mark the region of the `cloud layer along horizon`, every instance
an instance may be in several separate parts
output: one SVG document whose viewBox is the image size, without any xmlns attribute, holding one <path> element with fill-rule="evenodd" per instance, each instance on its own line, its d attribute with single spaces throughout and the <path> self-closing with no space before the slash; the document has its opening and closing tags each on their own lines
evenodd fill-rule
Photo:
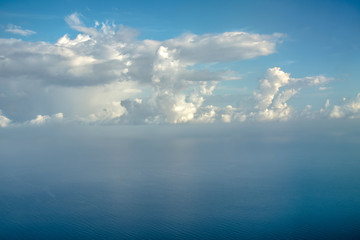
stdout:
<svg viewBox="0 0 360 240">
<path fill-rule="evenodd" d="M 332 107 L 328 100 L 322 110 L 312 110 L 309 104 L 305 110 L 296 110 L 287 102 L 294 96 L 300 93 L 303 88 L 323 88 L 332 79 L 322 75 L 293 77 L 278 67 L 269 68 L 260 73 L 258 87 L 245 96 L 246 104 L 223 103 L 215 104 L 208 101 L 222 82 L 241 79 L 241 73 L 226 69 L 212 68 L 213 65 L 267 56 L 276 52 L 276 48 L 283 40 L 286 35 L 278 33 L 266 35 L 243 32 L 229 32 L 199 35 L 187 33 L 175 38 L 162 41 L 150 40 L 138 40 L 138 31 L 128 27 L 96 22 L 93 27 L 85 26 L 78 12 L 65 17 L 66 24 L 80 33 L 73 39 L 67 33 L 55 43 L 26 41 L 19 39 L 0 39 L 0 127 L 23 125 L 39 125 L 51 122 L 83 122 L 95 124 L 200 123 L 247 121 L 287 120 L 304 117 L 355 118 L 360 117 L 359 95 L 354 99 Z M 8 32 L 25 36 L 36 33 L 14 25 L 9 25 Z"/>
</svg>

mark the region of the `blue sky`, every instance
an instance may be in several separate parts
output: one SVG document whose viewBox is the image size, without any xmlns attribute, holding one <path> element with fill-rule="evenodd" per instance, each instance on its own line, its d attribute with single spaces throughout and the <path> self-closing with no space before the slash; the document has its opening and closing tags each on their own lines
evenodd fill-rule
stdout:
<svg viewBox="0 0 360 240">
<path fill-rule="evenodd" d="M 2 55 L 1 93 L 0 106 L 3 126 L 20 124 L 43 123 L 52 119 L 106 124 L 131 123 L 190 123 L 228 121 L 249 121 L 285 120 L 311 118 L 358 118 L 360 106 L 359 60 L 360 52 L 360 4 L 355 1 L 148 1 L 0 1 L 0 32 Z M 115 54 L 124 57 L 114 59 L 112 53 L 98 53 L 95 49 L 114 49 L 126 41 L 125 46 Z M 102 22 L 114 32 L 124 32 L 128 41 L 100 30 Z M 90 37 L 85 41 L 56 44 L 66 33 L 71 42 L 79 35 Z M 123 66 L 129 66 L 119 75 L 110 75 L 118 69 L 114 61 Z M 227 32 L 246 32 L 246 39 L 235 36 L 226 36 Z M 194 46 L 188 46 L 184 43 L 189 35 L 196 38 Z M 69 50 L 72 54 L 54 56 L 53 52 Z M 22 54 L 29 56 L 25 62 L 15 58 Z M 21 39 L 20 43 L 8 43 L 14 39 Z M 40 55 L 51 60 L 38 61 Z M 271 98 L 272 102 L 264 104 L 264 98 Z M 5 59 L 10 59 L 14 66 L 5 63 Z M 265 87 L 260 85 L 269 81 L 271 86 Z M 138 51 L 143 48 L 150 49 L 146 53 Z M 143 67 L 155 66 L 146 72 Z M 96 47 L 91 48 L 91 41 L 97 43 Z M 170 63 L 179 62 L 175 69 Z M 154 41 L 150 47 L 147 38 Z M 20 35 L 18 30 L 28 30 Z M 93 27 L 96 20 L 100 26 Z M 95 37 L 94 31 L 100 32 Z M 120 24 L 126 27 L 119 29 Z M 60 74 L 69 71 L 67 75 Z"/>
</svg>

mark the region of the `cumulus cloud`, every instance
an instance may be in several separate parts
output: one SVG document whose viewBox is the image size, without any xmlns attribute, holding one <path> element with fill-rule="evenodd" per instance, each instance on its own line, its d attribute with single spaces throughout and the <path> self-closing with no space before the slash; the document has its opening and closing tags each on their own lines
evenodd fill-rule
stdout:
<svg viewBox="0 0 360 240">
<path fill-rule="evenodd" d="M 351 119 L 356 118 L 360 118 L 360 93 L 358 93 L 355 99 L 351 101 L 346 101 L 346 98 L 344 98 L 344 102 L 340 105 L 335 105 L 330 113 L 330 117 L 333 118 L 349 118 Z"/>
<path fill-rule="evenodd" d="M 223 107 L 208 103 L 207 99 L 212 97 L 217 85 L 224 81 L 239 79 L 239 73 L 230 70 L 198 69 L 198 65 L 223 63 L 265 56 L 276 52 L 276 46 L 285 38 L 283 34 L 276 33 L 268 35 L 242 32 L 230 32 L 199 35 L 187 33 L 175 38 L 162 41 L 137 39 L 138 33 L 135 29 L 115 24 L 97 22 L 91 27 L 86 26 L 80 13 L 76 12 L 65 17 L 65 22 L 72 28 L 79 32 L 74 38 L 65 33 L 56 43 L 42 42 L 29 42 L 17 39 L 0 39 L 0 88 L 4 97 L 0 107 L 5 110 L 3 102 L 27 101 L 28 105 L 41 102 L 39 100 L 32 102 L 34 98 L 47 99 L 43 105 L 66 114 L 67 118 L 82 122 L 108 124 L 125 123 L 174 123 L 203 122 L 210 123 L 216 121 L 226 122 L 252 120 L 288 120 L 294 111 L 288 104 L 288 100 L 296 94 L 304 87 L 321 86 L 330 81 L 327 77 L 319 76 L 300 78 L 292 78 L 289 74 L 276 67 L 268 69 L 259 83 L 259 87 L 250 100 L 255 104 L 246 108 L 229 105 Z M 60 115 L 40 115 L 26 123 L 31 125 L 38 125 L 61 119 Z M 0 115 L 2 125 L 9 125 L 4 116 Z M 39 109 L 42 104 L 36 104 Z"/>
<path fill-rule="evenodd" d="M 25 124 L 34 125 L 42 125 L 46 123 L 54 122 L 58 122 L 63 120 L 63 113 L 58 113 L 50 116 L 48 115 L 37 115 L 36 118 L 33 119 L 25 123 Z"/>
<path fill-rule="evenodd" d="M 291 78 L 289 73 L 284 72 L 278 67 L 268 69 L 259 83 L 259 90 L 254 92 L 254 96 L 257 103 L 255 107 L 259 111 L 253 114 L 260 120 L 287 120 L 290 118 L 293 111 L 292 107 L 288 105 L 287 101 L 300 91 L 304 87 L 311 86 L 315 86 L 325 84 L 332 79 L 321 75 L 301 78 Z"/>
<path fill-rule="evenodd" d="M 163 121 L 173 123 L 182 123 L 192 121 L 198 118 L 208 122 L 210 118 L 214 117 L 214 110 L 209 106 L 203 106 L 205 96 L 211 95 L 217 83 L 237 78 L 236 73 L 229 71 L 211 71 L 207 69 L 197 70 L 190 68 L 194 65 L 209 62 L 225 62 L 246 59 L 268 55 L 275 52 L 276 45 L 284 37 L 280 34 L 264 35 L 241 32 L 228 32 L 220 34 L 208 34 L 204 35 L 186 34 L 176 38 L 163 41 L 147 40 L 140 41 L 136 39 L 138 32 L 134 29 L 107 23 L 97 23 L 92 27 L 87 27 L 82 20 L 83 16 L 76 12 L 65 17 L 66 23 L 72 28 L 80 32 L 75 38 L 71 38 L 67 33 L 54 44 L 43 42 L 27 42 L 16 39 L 0 39 L 0 49 L 1 55 L 0 74 L 1 84 L 4 89 L 12 85 L 12 89 L 21 88 L 28 84 L 46 88 L 57 86 L 67 88 L 97 86 L 101 88 L 103 85 L 119 82 L 135 82 L 139 84 L 139 89 L 150 87 L 152 92 L 142 104 L 137 103 L 129 104 L 132 100 L 118 99 L 113 99 L 101 105 L 108 105 L 88 115 L 91 121 L 108 121 L 113 118 L 117 120 L 122 116 L 130 122 L 131 114 L 138 115 L 139 108 L 150 115 L 143 120 L 150 122 Z M 131 108 L 132 112 L 127 111 L 123 104 Z"/>
<path fill-rule="evenodd" d="M 20 26 L 9 24 L 6 30 L 4 31 L 9 32 L 15 34 L 21 35 L 23 36 L 27 36 L 35 34 L 37 32 L 30 30 L 24 29 L 23 30 L 21 26 Z"/>
<path fill-rule="evenodd" d="M 2 111 L 0 109 L 0 127 L 7 127 L 11 122 L 11 120 L 6 117 L 7 116 L 2 115 Z"/>
<path fill-rule="evenodd" d="M 221 109 L 219 114 L 221 118 L 220 119 L 222 122 L 229 123 L 233 121 L 239 122 L 243 122 L 247 120 L 248 118 L 253 116 L 253 114 L 252 112 L 248 113 L 242 109 L 240 108 L 233 107 L 232 105 L 227 105 L 225 108 Z"/>
<path fill-rule="evenodd" d="M 80 118 L 81 121 L 91 123 L 100 123 L 105 124 L 110 123 L 112 124 L 117 123 L 120 121 L 120 117 L 127 113 L 127 111 L 125 107 L 121 105 L 121 101 L 114 101 L 105 108 L 102 109 L 96 113 L 93 113 L 89 115 L 85 118 Z"/>
<path fill-rule="evenodd" d="M 196 64 L 207 62 L 224 62 L 251 58 L 268 55 L 275 52 L 276 45 L 282 37 L 280 34 L 266 35 L 253 34 L 241 32 L 230 32 L 214 35 L 204 35 L 186 34 L 178 38 L 162 41 L 148 40 L 136 41 L 137 31 L 126 27 L 103 23 L 93 27 L 86 27 L 80 19 L 81 15 L 77 12 L 65 17 L 66 22 L 80 33 L 72 40 L 67 33 L 54 44 L 43 42 L 26 42 L 14 39 L 0 39 L 0 51 L 2 55 L 2 62 L 0 66 L 1 78 L 10 80 L 19 79 L 35 80 L 42 81 L 44 85 L 80 86 L 97 85 L 117 81 L 131 80 L 149 84 L 153 81 L 153 65 L 159 63 L 161 49 L 166 49 L 181 66 L 177 74 L 178 78 L 194 81 L 225 80 L 233 77 L 230 72 L 211 72 L 207 70 L 197 71 L 187 69 Z"/>
</svg>

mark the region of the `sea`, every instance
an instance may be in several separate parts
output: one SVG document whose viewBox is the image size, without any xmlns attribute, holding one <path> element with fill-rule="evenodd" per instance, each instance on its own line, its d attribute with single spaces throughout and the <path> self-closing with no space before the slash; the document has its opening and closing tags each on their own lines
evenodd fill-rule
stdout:
<svg viewBox="0 0 360 240">
<path fill-rule="evenodd" d="M 244 123 L 232 124 L 207 124 L 111 126 L 99 126 L 75 124 L 51 125 L 34 127 L 22 126 L 0 129 L 0 239 L 38 240 L 65 239 L 207 239 L 360 239 L 360 120 Z"/>
</svg>

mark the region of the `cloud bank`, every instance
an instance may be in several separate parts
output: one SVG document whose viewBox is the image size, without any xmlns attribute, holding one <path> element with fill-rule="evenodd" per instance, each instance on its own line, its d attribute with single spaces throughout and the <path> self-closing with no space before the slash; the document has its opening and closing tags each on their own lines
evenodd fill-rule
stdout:
<svg viewBox="0 0 360 240">
<path fill-rule="evenodd" d="M 207 100 L 213 96 L 217 86 L 223 82 L 241 78 L 239 72 L 209 68 L 198 68 L 197 66 L 245 60 L 269 55 L 276 52 L 276 46 L 283 41 L 284 35 L 279 33 L 266 35 L 242 32 L 230 32 L 199 35 L 188 33 L 172 39 L 161 41 L 147 39 L 138 41 L 138 31 L 127 27 L 95 22 L 94 27 L 88 27 L 81 21 L 82 15 L 77 12 L 65 17 L 65 23 L 80 33 L 73 39 L 66 33 L 56 43 L 42 42 L 30 42 L 19 39 L 0 39 L 0 107 L 8 116 L 0 112 L 0 127 L 6 127 L 28 116 L 38 116 L 30 120 L 24 120 L 24 124 L 37 125 L 57 120 L 75 121 L 99 124 L 185 123 L 246 121 L 287 120 L 297 115 L 287 101 L 306 87 L 323 87 L 331 79 L 321 75 L 298 78 L 294 78 L 277 67 L 267 69 L 253 95 L 249 94 L 249 103 L 244 107 L 220 104 L 209 104 Z M 329 117 L 343 117 L 355 112 L 354 108 L 347 106 L 335 106 Z M 14 25 L 11 31 L 28 31 Z M 21 35 L 32 34 L 30 31 Z"/>
</svg>

